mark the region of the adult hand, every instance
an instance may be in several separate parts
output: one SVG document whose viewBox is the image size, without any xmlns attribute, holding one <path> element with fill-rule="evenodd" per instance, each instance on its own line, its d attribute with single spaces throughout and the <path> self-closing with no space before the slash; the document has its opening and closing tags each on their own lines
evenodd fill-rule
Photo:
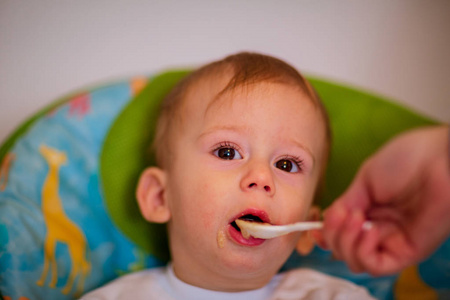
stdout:
<svg viewBox="0 0 450 300">
<path fill-rule="evenodd" d="M 365 271 L 375 275 L 385 275 L 395 273 L 408 266 L 419 262 L 433 252 L 444 241 L 450 236 L 450 172 L 449 149 L 449 127 L 441 126 L 413 130 L 398 136 L 384 146 L 364 163 L 349 188 L 324 214 L 324 230 L 314 233 L 320 245 L 333 251 L 337 258 L 346 261 L 352 271 L 359 272 Z M 367 220 L 371 221 L 373 226 L 369 229 L 362 225 Z"/>
</svg>

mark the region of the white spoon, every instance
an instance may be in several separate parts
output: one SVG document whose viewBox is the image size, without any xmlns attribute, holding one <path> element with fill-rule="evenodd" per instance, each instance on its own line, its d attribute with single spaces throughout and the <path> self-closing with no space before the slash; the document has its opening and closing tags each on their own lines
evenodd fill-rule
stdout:
<svg viewBox="0 0 450 300">
<path fill-rule="evenodd" d="M 252 221 L 248 221 L 237 219 L 235 222 L 239 227 L 244 238 L 248 239 L 251 236 L 258 238 L 265 239 L 269 239 L 290 233 L 296 231 L 302 231 L 314 229 L 318 229 L 322 228 L 323 224 L 322 222 L 300 222 L 287 225 L 271 225 L 267 223 L 261 223 Z"/>
<path fill-rule="evenodd" d="M 262 223 L 251 221 L 246 221 L 238 219 L 235 222 L 239 227 L 244 238 L 248 239 L 251 236 L 258 238 L 265 239 L 269 239 L 284 235 L 296 231 L 303 231 L 315 229 L 321 229 L 323 226 L 323 222 L 301 222 L 285 225 L 271 225 L 267 223 Z M 372 222 L 366 221 L 363 225 L 363 229 L 368 230 L 372 226 Z"/>
</svg>

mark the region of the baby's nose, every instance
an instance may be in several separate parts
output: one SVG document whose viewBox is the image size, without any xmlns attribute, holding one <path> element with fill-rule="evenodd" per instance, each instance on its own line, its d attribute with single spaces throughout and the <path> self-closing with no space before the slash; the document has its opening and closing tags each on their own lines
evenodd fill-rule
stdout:
<svg viewBox="0 0 450 300">
<path fill-rule="evenodd" d="M 241 189 L 244 191 L 262 191 L 266 193 L 270 196 L 274 195 L 275 190 L 275 186 L 272 171 L 270 167 L 261 163 L 257 163 L 259 164 L 254 164 L 249 168 L 247 172 L 242 179 L 241 184 Z"/>
<path fill-rule="evenodd" d="M 266 192 L 270 192 L 271 191 L 271 187 L 268 185 L 264 185 L 263 188 Z M 258 184 L 254 182 L 249 184 L 249 188 L 257 188 L 258 186 Z"/>
</svg>

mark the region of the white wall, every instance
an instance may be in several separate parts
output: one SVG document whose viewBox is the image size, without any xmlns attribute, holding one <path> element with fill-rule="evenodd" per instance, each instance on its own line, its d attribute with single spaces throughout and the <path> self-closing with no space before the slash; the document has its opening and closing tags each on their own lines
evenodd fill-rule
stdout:
<svg viewBox="0 0 450 300">
<path fill-rule="evenodd" d="M 304 72 L 325 77 L 380 93 L 448 123 L 450 115 L 450 1 L 400 0 L 356 0 L 242 1 L 236 0 L 218 1 L 84 0 L 42 0 L 36 1 L 14 0 L 0 0 L 0 142 L 20 123 L 52 100 L 81 87 L 138 74 L 149 74 L 169 67 L 194 66 L 240 50 L 257 51 L 277 56 L 291 63 Z"/>
</svg>

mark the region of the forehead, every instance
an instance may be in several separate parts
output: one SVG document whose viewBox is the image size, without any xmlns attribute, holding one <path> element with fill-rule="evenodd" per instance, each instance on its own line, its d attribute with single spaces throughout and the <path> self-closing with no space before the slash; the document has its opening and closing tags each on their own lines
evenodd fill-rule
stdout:
<svg viewBox="0 0 450 300">
<path fill-rule="evenodd" d="M 316 139 L 320 140 L 325 130 L 326 125 L 318 106 L 309 96 L 298 87 L 286 84 L 269 82 L 261 82 L 253 84 L 240 86 L 222 93 L 223 87 L 227 84 L 227 80 L 209 80 L 208 84 L 200 85 L 193 89 L 186 101 L 186 106 L 184 112 L 185 125 L 203 131 L 204 127 L 225 126 L 234 126 L 242 123 L 246 128 L 268 126 L 278 128 L 280 133 L 285 132 L 290 128 L 302 128 L 317 135 Z"/>
<path fill-rule="evenodd" d="M 296 85 L 292 84 L 268 81 L 262 81 L 254 83 L 243 84 L 232 88 L 227 87 L 233 75 L 231 71 L 217 75 L 213 75 L 205 77 L 199 80 L 190 87 L 183 100 L 183 115 L 197 115 L 201 113 L 205 116 L 215 110 L 215 108 L 228 108 L 237 102 L 238 104 L 245 103 L 246 100 L 253 99 L 255 95 L 262 105 L 267 103 L 264 96 L 266 93 L 279 94 L 280 98 L 277 101 L 290 100 L 292 105 L 295 102 L 308 102 L 314 106 L 316 106 L 315 100 L 311 99 L 303 89 Z M 288 92 L 291 97 L 283 99 L 282 97 Z"/>
<path fill-rule="evenodd" d="M 222 124 L 233 123 L 242 123 L 248 126 L 260 127 L 266 125 L 277 128 L 280 132 L 285 130 L 287 125 L 294 126 L 299 124 L 313 128 L 323 121 L 313 101 L 308 97 L 297 87 L 284 84 L 265 82 L 253 85 L 240 87 L 211 98 L 209 101 L 204 103 L 202 108 L 203 114 L 198 116 L 200 121 L 202 118 L 205 124 L 211 124 L 218 123 Z"/>
</svg>

